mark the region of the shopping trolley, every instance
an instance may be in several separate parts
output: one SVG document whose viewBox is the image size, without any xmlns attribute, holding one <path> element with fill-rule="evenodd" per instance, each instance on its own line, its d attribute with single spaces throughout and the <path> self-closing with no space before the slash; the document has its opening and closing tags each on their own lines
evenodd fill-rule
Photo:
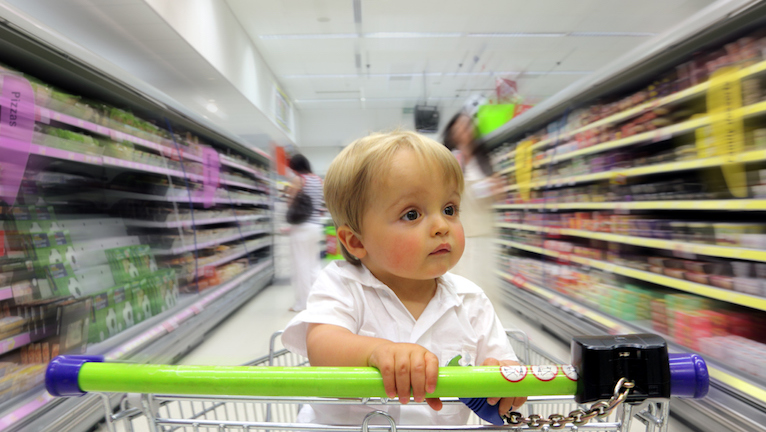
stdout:
<svg viewBox="0 0 766 432">
<path fill-rule="evenodd" d="M 386 398 L 379 372 L 373 368 L 310 368 L 305 358 L 276 347 L 281 331 L 272 336 L 269 355 L 244 366 L 232 367 L 179 366 L 106 363 L 92 356 L 61 356 L 51 361 L 46 374 L 46 387 L 53 396 L 77 396 L 92 392 L 100 393 L 106 410 L 106 426 L 109 431 L 259 431 L 282 430 L 337 432 L 364 431 L 465 431 L 506 430 L 629 431 L 637 418 L 648 432 L 667 431 L 670 395 L 699 398 L 708 394 L 708 375 L 704 360 L 695 354 L 668 354 L 664 340 L 654 335 L 636 335 L 574 338 L 572 344 L 573 365 L 565 365 L 530 344 L 524 332 L 508 331 L 509 338 L 524 366 L 440 367 L 437 388 L 429 397 L 441 397 L 445 404 L 466 404 L 484 420 L 475 417 L 468 425 L 438 426 L 397 424 L 387 412 L 374 408 L 397 402 Z M 302 404 L 366 404 L 372 408 L 360 426 L 342 426 L 296 423 L 297 413 Z M 528 403 L 498 422 L 497 409 L 486 404 L 486 397 L 529 396 Z M 124 393 L 115 414 L 108 393 Z"/>
</svg>

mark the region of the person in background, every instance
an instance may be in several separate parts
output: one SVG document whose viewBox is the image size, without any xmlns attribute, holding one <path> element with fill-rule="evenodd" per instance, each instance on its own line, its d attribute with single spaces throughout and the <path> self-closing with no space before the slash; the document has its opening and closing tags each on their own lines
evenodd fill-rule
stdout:
<svg viewBox="0 0 766 432">
<path fill-rule="evenodd" d="M 461 111 L 449 121 L 443 133 L 443 143 L 457 158 L 463 172 L 465 184 L 465 191 L 462 198 L 461 217 L 465 233 L 466 243 L 465 253 L 452 272 L 465 277 L 482 287 L 493 300 L 499 300 L 496 278 L 491 270 L 495 259 L 493 240 L 494 236 L 494 220 L 492 206 L 502 189 L 502 185 L 498 176 L 494 175 L 488 153 L 484 148 L 478 145 L 473 119 L 467 112 Z"/>
<path fill-rule="evenodd" d="M 479 286 L 464 278 L 447 272 L 462 256 L 464 240 L 460 218 L 461 194 L 463 190 L 462 172 L 455 158 L 440 143 L 414 132 L 394 132 L 386 134 L 374 134 L 356 141 L 344 149 L 331 164 L 326 175 L 325 198 L 337 231 L 345 261 L 334 261 L 323 270 L 312 288 L 306 310 L 292 319 L 281 336 L 284 346 L 293 352 L 308 357 L 312 366 L 373 366 L 380 370 L 386 395 L 399 398 L 400 404 L 371 405 L 305 405 L 298 417 L 299 422 L 360 425 L 366 414 L 377 409 L 385 410 L 400 424 L 465 424 L 471 411 L 463 404 L 443 406 L 441 400 L 425 397 L 437 386 L 438 370 L 459 354 L 463 365 L 517 365 L 517 358 L 491 303 Z M 488 398 L 501 415 L 523 404 L 526 398 Z M 408 405 L 411 394 L 416 402 L 426 401 L 428 405 Z"/>
<path fill-rule="evenodd" d="M 289 167 L 296 175 L 287 191 L 288 197 L 288 207 L 298 192 L 302 190 L 311 198 L 313 209 L 312 215 L 306 222 L 290 226 L 290 247 L 292 264 L 291 283 L 295 293 L 295 301 L 290 311 L 301 311 L 305 309 L 309 292 L 321 269 L 320 258 L 320 243 L 323 231 L 323 226 L 321 220 L 321 210 L 324 206 L 322 178 L 313 174 L 308 160 L 303 154 L 295 154 L 290 158 Z"/>
</svg>

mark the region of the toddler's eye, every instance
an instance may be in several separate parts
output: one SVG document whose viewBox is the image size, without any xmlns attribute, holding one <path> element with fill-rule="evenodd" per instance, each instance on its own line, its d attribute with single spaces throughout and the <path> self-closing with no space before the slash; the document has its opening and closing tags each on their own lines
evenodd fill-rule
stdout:
<svg viewBox="0 0 766 432">
<path fill-rule="evenodd" d="M 410 210 L 401 218 L 408 221 L 413 221 L 417 219 L 419 217 L 419 213 L 415 210 Z"/>
<path fill-rule="evenodd" d="M 449 216 L 453 216 L 457 214 L 457 208 L 454 206 L 448 206 L 444 209 L 444 213 Z"/>
</svg>

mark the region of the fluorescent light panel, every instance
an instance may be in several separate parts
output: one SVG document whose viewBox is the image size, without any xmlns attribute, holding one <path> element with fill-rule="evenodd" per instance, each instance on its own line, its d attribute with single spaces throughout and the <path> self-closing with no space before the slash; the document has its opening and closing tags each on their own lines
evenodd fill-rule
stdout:
<svg viewBox="0 0 766 432">
<path fill-rule="evenodd" d="M 292 34 L 270 35 L 260 35 L 259 37 L 264 40 L 290 40 L 313 39 L 346 39 L 357 38 L 359 34 L 353 33 L 334 33 L 330 34 Z"/>
<path fill-rule="evenodd" d="M 579 37 L 648 37 L 656 35 L 656 33 L 644 32 L 571 32 L 568 36 Z"/>
<path fill-rule="evenodd" d="M 542 32 L 538 33 L 534 32 L 515 32 L 471 33 L 465 34 L 458 32 L 375 32 L 371 33 L 364 33 L 361 37 L 375 39 L 416 38 L 455 38 L 464 36 L 471 37 L 496 38 L 529 38 L 540 37 L 544 38 L 553 37 L 564 37 L 568 36 L 577 37 L 650 37 L 656 35 L 656 33 L 648 32 L 572 32 L 568 33 L 554 32 Z M 329 34 L 294 34 L 260 35 L 259 37 L 264 40 L 291 40 L 314 39 L 353 39 L 361 36 L 356 33 L 333 33 Z"/>
<path fill-rule="evenodd" d="M 544 75 L 586 75 L 592 73 L 592 71 L 525 71 L 521 72 L 517 71 L 500 71 L 496 72 L 463 72 L 445 73 L 433 72 L 424 74 L 428 77 L 434 77 L 443 76 L 447 77 L 454 76 L 491 76 Z M 293 74 L 281 75 L 285 79 L 309 79 L 313 78 L 320 79 L 347 78 L 379 78 L 402 77 L 422 77 L 424 73 L 392 73 L 388 74 L 382 73 L 374 73 L 372 74 Z"/>
<path fill-rule="evenodd" d="M 521 32 L 517 32 L 503 33 L 500 32 L 496 33 L 470 33 L 466 35 L 469 37 L 502 37 L 515 38 L 538 37 L 563 37 L 568 35 L 565 33 L 543 33 Z"/>
<path fill-rule="evenodd" d="M 459 32 L 437 33 L 431 32 L 377 32 L 373 33 L 368 33 L 364 34 L 364 38 L 446 38 L 461 37 L 463 34 Z"/>
</svg>

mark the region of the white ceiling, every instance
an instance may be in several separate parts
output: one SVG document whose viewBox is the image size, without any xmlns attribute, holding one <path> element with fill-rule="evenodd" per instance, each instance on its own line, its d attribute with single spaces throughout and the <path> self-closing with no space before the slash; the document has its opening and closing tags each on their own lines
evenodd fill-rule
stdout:
<svg viewBox="0 0 766 432">
<path fill-rule="evenodd" d="M 460 105 L 470 94 L 479 93 L 491 98 L 496 76 L 516 78 L 521 95 L 529 102 L 536 103 L 548 97 L 708 5 L 712 0 L 477 0 L 469 3 L 463 0 L 285 0 L 225 0 L 300 110 L 323 109 L 334 106 L 374 108 L 410 107 L 427 97 L 429 102 L 447 106 Z M 510 33 L 557 33 L 567 35 L 538 37 L 528 34 L 515 37 L 482 36 L 477 34 Z M 574 36 L 581 32 L 633 32 L 641 36 Z M 307 38 L 307 35 L 329 35 L 324 38 Z M 401 33 L 432 33 L 425 36 Z M 357 67 L 357 54 L 361 61 L 361 68 Z M 361 20 L 355 22 L 355 12 Z"/>
<path fill-rule="evenodd" d="M 401 111 L 424 101 L 441 106 L 443 118 L 456 111 L 469 95 L 479 93 L 492 97 L 496 76 L 516 78 L 520 94 L 530 103 L 536 103 L 552 95 L 683 20 L 714 1 L 705 0 L 497 0 L 325 0 L 0 0 L 16 7 L 70 39 L 110 61 L 254 145 L 267 146 L 270 141 L 283 142 L 285 135 L 229 80 L 148 4 L 184 1 L 200 9 L 212 5 L 228 7 L 268 65 L 269 71 L 297 107 L 299 147 L 326 147 L 333 152 L 365 132 L 412 125 L 412 115 Z M 576 36 L 583 32 L 609 32 L 640 33 L 632 36 Z M 205 105 L 213 98 L 220 109 L 215 115 L 205 111 Z M 491 37 L 487 33 L 517 33 L 516 37 Z M 232 29 L 215 28 L 223 35 Z M 318 40 L 304 35 L 326 35 Z"/>
</svg>

